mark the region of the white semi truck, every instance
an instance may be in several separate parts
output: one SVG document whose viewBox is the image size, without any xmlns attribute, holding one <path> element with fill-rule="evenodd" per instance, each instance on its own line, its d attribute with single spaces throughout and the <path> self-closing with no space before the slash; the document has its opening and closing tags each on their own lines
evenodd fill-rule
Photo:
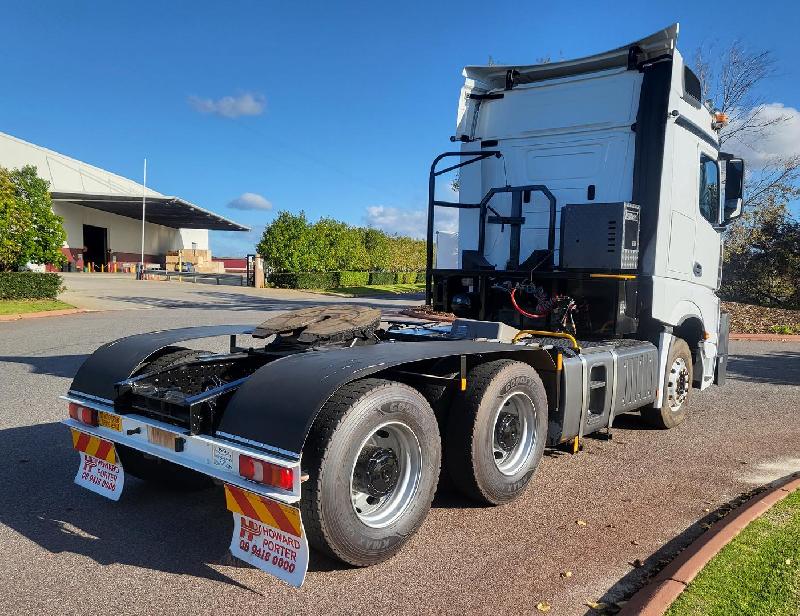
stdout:
<svg viewBox="0 0 800 616">
<path fill-rule="evenodd" d="M 195 327 L 130 336 L 99 348 L 80 368 L 66 396 L 73 445 L 82 455 L 76 483 L 118 500 L 127 473 L 149 480 L 203 488 L 212 479 L 225 485 L 225 501 L 234 518 L 232 553 L 296 586 L 304 580 L 311 546 L 356 567 L 377 563 L 397 552 L 423 522 L 442 474 L 467 497 L 496 506 L 516 499 L 528 485 L 547 445 L 577 448 L 584 435 L 610 429 L 617 414 L 638 410 L 654 427 L 670 428 L 685 420 L 690 391 L 725 381 L 728 324 L 715 293 L 720 281 L 721 229 L 742 212 L 743 161 L 719 151 L 718 131 L 726 119 L 702 103 L 700 84 L 676 48 L 677 24 L 632 44 L 584 59 L 538 65 L 467 67 L 454 140 L 461 148 L 436 157 L 430 172 L 426 301 L 432 317 L 421 321 L 357 306 L 307 308 L 272 317 L 258 326 Z M 459 209 L 458 248 L 447 269 L 434 267 L 434 214 L 440 206 Z M 190 351 L 178 342 L 229 335 L 228 353 Z M 459 201 L 437 200 L 437 177 L 459 170 Z M 244 334 L 255 341 L 245 348 L 238 346 Z M 437 320 L 440 313 L 453 313 L 453 322 Z"/>
</svg>

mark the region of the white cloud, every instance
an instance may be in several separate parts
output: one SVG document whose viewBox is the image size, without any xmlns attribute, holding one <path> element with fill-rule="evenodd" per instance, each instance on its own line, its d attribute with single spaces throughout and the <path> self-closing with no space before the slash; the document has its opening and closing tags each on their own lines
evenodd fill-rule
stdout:
<svg viewBox="0 0 800 616">
<path fill-rule="evenodd" d="M 427 211 L 423 209 L 404 209 L 393 207 L 378 205 L 368 207 L 364 219 L 367 226 L 383 230 L 388 233 L 410 236 L 416 238 L 425 238 L 427 225 Z M 453 232 L 457 230 L 457 210 L 450 208 L 436 208 L 435 227 L 438 231 Z"/>
<path fill-rule="evenodd" d="M 734 136 L 724 145 L 724 149 L 743 157 L 749 162 L 755 164 L 760 164 L 776 157 L 792 156 L 800 154 L 800 111 L 795 108 L 785 106 L 781 103 L 771 103 L 763 105 L 759 108 L 758 122 L 762 123 L 783 118 L 787 119 L 765 129 L 765 133 L 760 135 L 748 132 L 743 132 Z"/>
<path fill-rule="evenodd" d="M 226 96 L 216 100 L 208 98 L 203 98 L 195 96 L 190 96 L 188 100 L 189 104 L 198 112 L 206 114 L 214 114 L 229 118 L 237 118 L 241 116 L 257 116 L 264 112 L 266 105 L 266 101 L 264 96 L 259 94 L 244 93 L 237 96 Z"/>
<path fill-rule="evenodd" d="M 240 210 L 252 210 L 265 211 L 273 209 L 272 203 L 261 195 L 256 193 L 246 192 L 241 195 L 227 204 L 229 208 Z"/>
</svg>

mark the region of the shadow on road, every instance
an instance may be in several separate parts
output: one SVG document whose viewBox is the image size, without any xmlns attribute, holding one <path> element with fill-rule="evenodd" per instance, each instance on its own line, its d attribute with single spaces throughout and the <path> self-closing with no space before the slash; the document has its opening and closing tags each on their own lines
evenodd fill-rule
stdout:
<svg viewBox="0 0 800 616">
<path fill-rule="evenodd" d="M 0 469 L 0 522 L 51 553 L 69 552 L 82 555 L 104 565 L 118 563 L 171 573 L 195 576 L 234 585 L 261 594 L 214 569 L 215 565 L 249 567 L 231 556 L 229 546 L 233 525 L 221 487 L 195 492 L 176 492 L 127 476 L 121 501 L 115 503 L 74 484 L 73 479 L 80 460 L 72 448 L 68 428 L 58 423 L 49 423 L 0 430 L 0 449 L 3 453 Z M 310 570 L 323 571 L 344 566 L 313 552 Z"/>
<path fill-rule="evenodd" d="M 0 364 L 5 363 L 13 363 L 30 365 L 32 374 L 40 374 L 71 378 L 75 375 L 78 369 L 89 355 L 87 354 L 77 354 L 73 355 L 31 356 L 0 356 Z"/>
<path fill-rule="evenodd" d="M 748 382 L 771 383 L 782 385 L 800 385 L 800 352 L 792 351 L 778 351 L 754 355 L 731 355 L 728 368 L 729 375 L 737 380 Z"/>
<path fill-rule="evenodd" d="M 107 301 L 132 303 L 152 308 L 171 309 L 219 310 L 234 311 L 266 311 L 295 309 L 331 303 L 347 303 L 355 301 L 359 303 L 367 303 L 375 307 L 396 308 L 397 303 L 387 303 L 387 299 L 400 300 L 405 299 L 404 296 L 361 298 L 350 298 L 320 295 L 318 299 L 286 299 L 270 297 L 261 297 L 237 293 L 218 291 L 192 291 L 198 298 L 188 299 L 127 295 L 117 295 L 101 296 L 96 299 Z"/>
</svg>

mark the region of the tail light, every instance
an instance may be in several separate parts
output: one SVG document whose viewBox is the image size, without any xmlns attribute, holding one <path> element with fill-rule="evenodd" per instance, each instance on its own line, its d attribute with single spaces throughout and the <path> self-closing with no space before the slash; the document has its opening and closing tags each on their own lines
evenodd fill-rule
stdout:
<svg viewBox="0 0 800 616">
<path fill-rule="evenodd" d="M 96 410 L 71 402 L 69 405 L 69 415 L 72 419 L 91 426 L 98 426 L 98 414 Z"/>
<path fill-rule="evenodd" d="M 239 474 L 247 479 L 288 491 L 292 490 L 294 486 L 294 470 L 289 468 L 282 467 L 265 461 L 256 459 L 244 454 L 239 454 Z"/>
</svg>

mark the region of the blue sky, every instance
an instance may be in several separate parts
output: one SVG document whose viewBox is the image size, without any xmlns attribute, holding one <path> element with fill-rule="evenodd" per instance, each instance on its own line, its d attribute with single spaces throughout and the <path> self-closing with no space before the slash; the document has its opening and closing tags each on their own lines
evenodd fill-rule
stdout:
<svg viewBox="0 0 800 616">
<path fill-rule="evenodd" d="M 241 254 L 251 248 L 255 234 L 280 210 L 305 211 L 313 219 L 327 215 L 356 224 L 374 224 L 390 231 L 413 232 L 422 227 L 429 161 L 450 146 L 463 65 L 485 63 L 490 56 L 499 63 L 531 63 L 548 54 L 554 60 L 581 56 L 619 46 L 678 20 L 681 24 L 680 47 L 688 57 L 700 43 L 724 44 L 737 37 L 753 48 L 771 49 L 781 72 L 768 82 L 764 100 L 800 109 L 800 72 L 796 60 L 796 28 L 800 20 L 800 3 L 789 0 L 765 1 L 755 13 L 751 3 L 667 2 L 415 2 L 392 3 L 162 2 L 24 2 L 5 5 L 0 30 L 0 54 L 4 65 L 0 113 L 0 130 L 134 179 L 141 178 L 142 157 L 148 157 L 148 184 L 160 192 L 179 196 L 256 228 L 254 234 L 211 234 L 214 253 Z"/>
</svg>

